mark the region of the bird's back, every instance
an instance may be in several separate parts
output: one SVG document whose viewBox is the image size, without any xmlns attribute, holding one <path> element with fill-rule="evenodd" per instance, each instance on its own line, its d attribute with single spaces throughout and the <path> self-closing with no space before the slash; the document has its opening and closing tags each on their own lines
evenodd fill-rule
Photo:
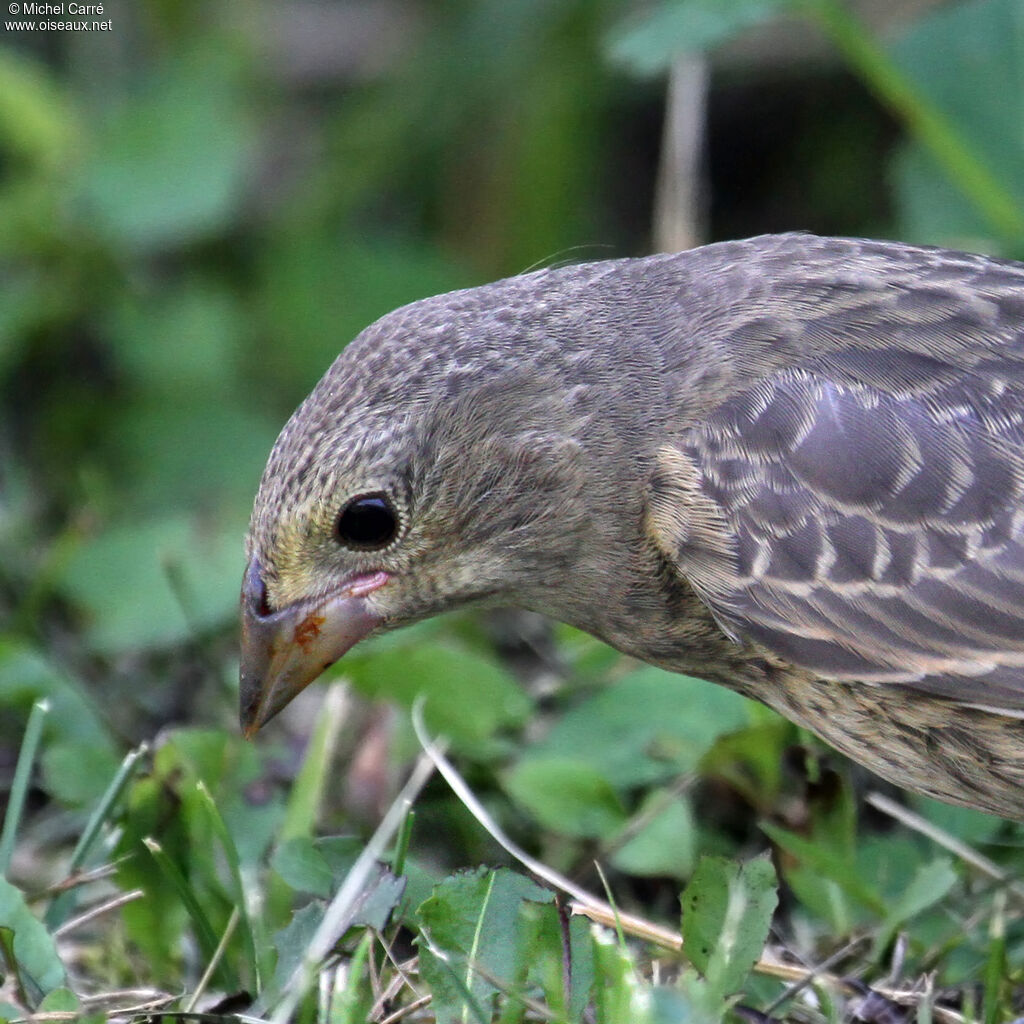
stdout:
<svg viewBox="0 0 1024 1024">
<path fill-rule="evenodd" d="M 658 547 L 752 660 L 736 683 L 884 773 L 951 800 L 1020 817 L 1024 725 L 1024 267 L 939 250 L 798 236 L 751 242 L 759 256 L 721 264 L 718 311 L 699 363 L 720 368 L 698 393 L 688 377 L 678 396 L 678 433 L 660 451 L 648 508 L 648 530 Z"/>
</svg>

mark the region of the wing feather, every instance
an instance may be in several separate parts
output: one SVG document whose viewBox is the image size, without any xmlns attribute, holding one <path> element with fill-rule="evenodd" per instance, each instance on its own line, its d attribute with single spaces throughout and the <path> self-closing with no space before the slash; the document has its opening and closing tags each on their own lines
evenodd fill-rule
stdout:
<svg viewBox="0 0 1024 1024">
<path fill-rule="evenodd" d="M 1024 710 L 1024 366 L 1015 350 L 1010 361 L 989 357 L 967 369 L 925 353 L 847 349 L 813 359 L 804 368 L 778 371 L 726 400 L 685 437 L 682 449 L 702 501 L 710 503 L 732 541 L 727 577 L 698 591 L 730 633 L 756 641 L 823 677 L 877 683 L 896 683 L 973 703 Z M 675 561 L 686 576 L 701 554 L 693 540 L 678 547 Z"/>
</svg>

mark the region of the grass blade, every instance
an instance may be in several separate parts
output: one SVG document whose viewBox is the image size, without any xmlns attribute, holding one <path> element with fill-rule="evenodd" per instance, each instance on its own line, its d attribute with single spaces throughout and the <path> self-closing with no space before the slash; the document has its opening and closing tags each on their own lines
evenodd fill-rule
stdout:
<svg viewBox="0 0 1024 1024">
<path fill-rule="evenodd" d="M 129 781 L 139 760 L 149 753 L 149 745 L 144 742 L 136 749 L 128 753 L 89 819 L 75 847 L 69 863 L 68 874 L 72 875 L 80 868 L 88 855 L 104 824 L 110 816 L 115 805 Z M 59 895 L 50 905 L 45 916 L 45 924 L 52 930 L 63 924 L 74 910 L 76 899 L 75 890 L 67 890 Z"/>
<path fill-rule="evenodd" d="M 47 699 L 40 699 L 33 704 L 20 750 L 0 838 L 0 874 L 6 877 L 13 852 L 16 835 L 30 782 L 31 774 L 42 733 L 43 725 L 51 705 Z"/>
<path fill-rule="evenodd" d="M 196 936 L 205 958 L 210 961 L 217 956 L 218 940 L 211 923 L 188 882 L 172 859 L 163 849 L 160 843 L 150 837 L 146 837 L 143 842 L 157 864 L 161 872 L 176 890 L 196 930 Z M 239 987 L 236 978 L 229 976 L 226 965 L 221 959 L 219 970 L 222 982 L 230 992 Z"/>
<path fill-rule="evenodd" d="M 261 974 L 252 922 L 249 912 L 237 848 L 224 820 L 205 784 L 201 780 L 196 786 L 211 825 L 221 844 L 233 882 L 236 911 L 239 915 L 244 945 L 252 976 L 257 992 L 261 987 Z"/>
</svg>

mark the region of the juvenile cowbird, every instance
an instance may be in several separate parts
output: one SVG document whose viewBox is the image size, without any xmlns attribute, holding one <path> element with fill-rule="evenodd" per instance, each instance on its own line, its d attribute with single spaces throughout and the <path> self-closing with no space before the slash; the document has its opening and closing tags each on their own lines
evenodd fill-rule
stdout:
<svg viewBox="0 0 1024 1024">
<path fill-rule="evenodd" d="M 948 801 L 1024 820 L 1024 265 L 938 249 L 792 234 L 711 245 L 687 252 L 545 270 L 411 304 L 370 325 L 344 351 L 283 429 L 265 470 L 252 517 L 243 592 L 241 722 L 250 735 L 359 639 L 468 603 L 508 604 L 547 613 L 649 663 L 713 680 L 766 703 L 889 780 Z"/>
</svg>

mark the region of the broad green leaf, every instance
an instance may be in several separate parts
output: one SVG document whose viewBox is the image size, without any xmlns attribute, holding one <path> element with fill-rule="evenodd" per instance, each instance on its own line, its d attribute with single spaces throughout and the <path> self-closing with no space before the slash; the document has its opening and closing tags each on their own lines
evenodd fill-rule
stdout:
<svg viewBox="0 0 1024 1024">
<path fill-rule="evenodd" d="M 284 799 L 276 792 L 256 797 L 253 793 L 262 789 L 275 753 L 272 748 L 249 743 L 235 733 L 216 729 L 193 728 L 176 730 L 167 734 L 154 759 L 154 770 L 168 792 L 187 803 L 194 799 L 196 782 L 203 781 L 215 800 L 237 850 L 242 866 L 252 866 L 260 861 L 282 819 Z M 198 834 L 205 829 L 206 815 L 203 811 L 196 817 L 183 821 Z"/>
<path fill-rule="evenodd" d="M 797 866 L 807 867 L 812 874 L 832 881 L 854 900 L 875 913 L 885 913 L 885 899 L 868 880 L 861 877 L 856 863 L 840 852 L 826 844 L 769 824 L 763 824 L 762 828 L 769 838 L 794 858 Z"/>
<path fill-rule="evenodd" d="M 271 860 L 271 866 L 289 886 L 296 890 L 309 893 L 325 898 L 330 895 L 333 881 L 333 874 L 325 858 L 312 839 L 305 837 L 298 837 L 287 840 L 276 850 Z"/>
<path fill-rule="evenodd" d="M 392 914 L 405 893 L 406 885 L 405 879 L 394 875 L 385 865 L 378 865 L 375 876 L 361 895 L 352 925 L 369 928 L 382 933 L 390 921 Z"/>
<path fill-rule="evenodd" d="M 258 294 L 262 303 L 254 369 L 278 392 L 296 401 L 304 396 L 311 384 L 323 374 L 348 342 L 377 318 L 411 301 L 471 284 L 467 273 L 417 239 L 376 240 L 342 239 L 335 230 L 297 232 L 277 238 L 275 247 L 265 251 Z"/>
<path fill-rule="evenodd" d="M 4 878 L 0 878 L 0 929 L 7 929 L 12 937 L 9 947 L 13 952 L 19 975 L 26 990 L 33 987 L 43 996 L 64 984 L 65 974 L 54 940 L 41 922 L 33 915 L 20 891 Z"/>
<path fill-rule="evenodd" d="M 791 0 L 670 0 L 651 10 L 634 16 L 616 29 L 607 42 L 607 53 L 613 62 L 624 65 L 638 75 L 649 75 L 666 70 L 677 57 L 706 51 L 728 40 L 742 31 L 766 21 L 793 5 Z"/>
<path fill-rule="evenodd" d="M 266 782 L 273 748 L 248 743 L 224 731 L 191 729 L 166 732 L 153 758 L 153 774 L 138 779 L 130 789 L 122 821 L 123 837 L 116 853 L 130 855 L 118 861 L 118 880 L 123 889 L 142 888 L 147 897 L 127 905 L 121 913 L 130 937 L 144 951 L 158 980 L 175 977 L 187 923 L 180 892 L 142 844 L 145 837 L 157 839 L 165 856 L 185 878 L 211 929 L 219 937 L 236 903 L 237 882 L 223 857 L 218 827 L 211 819 L 209 801 L 196 786 L 203 779 L 235 846 L 241 871 L 248 872 L 260 861 L 283 817 L 283 803 L 280 794 Z M 237 930 L 231 947 L 245 941 L 245 928 Z"/>
<path fill-rule="evenodd" d="M 762 857 L 740 864 L 719 858 L 703 858 L 682 896 L 682 928 L 686 955 L 705 976 L 716 995 L 723 997 L 738 991 L 754 964 L 759 959 L 768 935 L 773 913 L 778 901 L 774 868 L 768 858 Z"/>
<path fill-rule="evenodd" d="M 378 699 L 395 700 L 409 707 L 421 696 L 425 698 L 424 715 L 431 733 L 445 736 L 456 742 L 478 742 L 492 736 L 498 729 L 522 723 L 530 712 L 531 705 L 514 678 L 496 659 L 485 658 L 474 652 L 439 643 L 425 643 L 413 647 L 380 649 L 371 656 L 356 654 L 345 659 L 340 668 L 364 695 Z"/>
<path fill-rule="evenodd" d="M 170 846 L 180 834 L 176 821 L 172 827 L 178 835 L 171 836 L 171 828 L 160 827 L 178 808 L 156 778 L 146 777 L 135 782 L 129 791 L 124 818 L 124 833 L 116 851 L 118 857 L 116 879 L 123 892 L 141 887 L 146 898 L 129 902 L 120 913 L 127 935 L 143 955 L 154 984 L 169 983 L 181 973 L 179 960 L 188 917 L 174 889 L 142 845 L 142 838 L 158 832 L 165 847 Z M 187 849 L 187 840 L 179 840 L 181 850 Z"/>
<path fill-rule="evenodd" d="M 912 794 L 911 799 L 915 810 L 941 829 L 972 845 L 983 844 L 993 840 L 997 833 L 1004 829 L 1006 824 L 1004 820 L 996 816 L 972 809 L 953 805 L 926 797 Z"/>
<path fill-rule="evenodd" d="M 280 426 L 228 395 L 194 389 L 188 396 L 151 398 L 127 404 L 111 421 L 105 442 L 112 462 L 120 467 L 125 487 L 129 489 L 131 512 L 135 515 L 159 517 L 169 509 L 189 507 L 210 514 L 212 530 L 224 529 L 221 539 L 208 534 L 208 540 L 232 547 L 240 560 L 246 520 L 268 454 Z M 237 590 L 238 583 L 229 572 L 225 578 Z"/>
<path fill-rule="evenodd" d="M 793 741 L 796 726 L 764 706 L 764 720 L 720 737 L 701 764 L 701 773 L 721 777 L 742 794 L 753 807 L 771 808 L 778 795 L 784 778 L 785 752 Z M 751 707 L 752 717 L 759 708 Z"/>
<path fill-rule="evenodd" d="M 892 56 L 924 98 L 949 119 L 976 156 L 1024 209 L 1024 137 L 1019 128 L 1024 121 L 1024 89 L 1021 85 L 1021 53 L 1024 46 L 1024 25 L 1018 0 L 972 0 L 968 2 L 941 6 L 913 23 L 909 31 L 891 47 Z M 970 246 L 981 245 L 993 234 L 991 225 L 918 142 L 907 142 L 897 152 L 895 163 L 896 192 L 900 205 L 903 232 L 920 241 Z"/>
<path fill-rule="evenodd" d="M 432 1011 L 440 1022 L 458 1021 L 465 1014 L 472 1016 L 472 1006 L 486 1007 L 498 990 L 475 969 L 478 965 L 500 984 L 509 984 L 523 972 L 515 937 L 523 926 L 520 915 L 525 901 L 550 903 L 552 894 L 523 877 L 504 869 L 493 871 L 481 869 L 448 878 L 436 886 L 431 897 L 417 909 L 422 935 L 420 939 L 420 973 L 433 995 Z"/>
<path fill-rule="evenodd" d="M 365 844 L 358 835 L 338 835 L 336 836 L 320 836 L 313 840 L 314 845 L 323 858 L 331 873 L 336 885 L 341 883 L 362 851 Z"/>
<path fill-rule="evenodd" d="M 517 764 L 505 778 L 505 788 L 511 797 L 530 812 L 545 827 L 562 834 L 583 837 L 607 838 L 623 826 L 626 816 L 618 795 L 607 779 L 594 770 L 590 765 L 570 759 L 551 756 L 546 758 L 532 757 Z"/>
<path fill-rule="evenodd" d="M 107 729 L 102 714 L 89 693 L 44 654 L 20 640 L 0 635 L 0 707 L 22 710 L 26 715 L 37 699 L 45 697 L 50 701 L 50 712 L 47 717 L 46 735 L 56 742 L 88 745 L 95 751 L 97 758 L 109 756 L 116 767 L 115 747 Z"/>
<path fill-rule="evenodd" d="M 617 788 L 627 788 L 669 779 L 694 769 L 720 736 L 750 724 L 746 700 L 723 687 L 647 666 L 610 685 L 565 714 L 544 738 L 525 754 L 523 761 L 556 757 L 571 759 L 589 766 Z"/>
<path fill-rule="evenodd" d="M 273 936 L 273 945 L 277 953 L 277 963 L 270 983 L 261 995 L 261 1005 L 272 1005 L 276 994 L 281 992 L 300 965 L 323 919 L 326 905 L 316 900 L 295 913 L 287 926 Z"/>
<path fill-rule="evenodd" d="M 933 850 L 922 840 L 907 831 L 895 830 L 885 834 L 863 834 L 859 837 L 856 848 L 855 870 L 860 877 L 871 879 L 873 887 L 882 897 L 888 909 L 900 900 L 917 873 L 933 859 Z"/>
<path fill-rule="evenodd" d="M 357 836 L 331 836 L 314 838 L 300 836 L 285 840 L 275 851 L 271 859 L 271 866 L 289 886 L 296 890 L 325 898 L 341 883 L 361 851 L 364 844 Z"/>
<path fill-rule="evenodd" d="M 894 900 L 884 920 L 882 929 L 874 936 L 874 955 L 878 956 L 885 950 L 897 930 L 913 917 L 942 900 L 957 882 L 958 878 L 948 858 L 939 858 L 919 867 L 907 886 Z"/>
<path fill-rule="evenodd" d="M 697 853 L 697 830 L 690 802 L 680 796 L 666 801 L 664 791 L 652 791 L 646 797 L 636 817 L 646 819 L 646 824 L 623 845 L 615 851 L 611 859 L 617 869 L 631 875 L 686 878 L 692 874 Z"/>
<path fill-rule="evenodd" d="M 111 746 L 77 741 L 65 742 L 54 742 L 43 751 L 41 760 L 45 788 L 52 796 L 66 804 L 74 806 L 86 806 L 102 796 L 118 768 L 120 761 Z"/>
<path fill-rule="evenodd" d="M 78 997 L 70 990 L 64 987 L 55 989 L 48 993 L 41 1003 L 38 1009 L 38 1013 L 64 1013 L 77 1011 L 80 1007 Z"/>
<path fill-rule="evenodd" d="M 569 963 L 566 971 L 566 936 L 558 908 L 550 904 L 526 904 L 523 909 L 523 920 L 521 930 L 522 953 L 520 957 L 522 980 L 536 979 L 544 990 L 548 1007 L 558 1017 L 573 1021 L 582 1020 L 596 981 L 594 943 L 592 927 L 586 918 L 575 914 L 567 922 Z M 566 975 L 570 982 L 569 994 L 564 991 Z"/>
<path fill-rule="evenodd" d="M 86 614 L 86 636 L 95 648 L 109 653 L 175 643 L 194 636 L 196 631 L 221 625 L 237 615 L 238 590 L 244 565 L 242 548 L 243 522 L 214 530 L 183 513 L 161 518 L 113 526 L 82 546 L 68 563 L 63 580 L 64 588 Z"/>
<path fill-rule="evenodd" d="M 174 289 L 163 289 L 141 284 L 135 290 L 121 295 L 108 325 L 110 340 L 120 367 L 145 390 L 150 399 L 162 393 L 179 398 L 189 396 L 198 388 L 225 396 L 238 384 L 236 375 L 243 342 L 241 333 L 246 320 L 238 299 L 222 280 L 212 276 L 191 278 Z"/>
<path fill-rule="evenodd" d="M 202 239 L 228 227 L 251 171 L 254 141 L 251 114 L 231 52 L 213 42 L 191 53 L 176 55 L 144 78 L 141 88 L 108 100 L 99 115 L 99 127 L 80 180 L 81 215 L 116 244 L 124 248 L 160 249 Z"/>
</svg>

